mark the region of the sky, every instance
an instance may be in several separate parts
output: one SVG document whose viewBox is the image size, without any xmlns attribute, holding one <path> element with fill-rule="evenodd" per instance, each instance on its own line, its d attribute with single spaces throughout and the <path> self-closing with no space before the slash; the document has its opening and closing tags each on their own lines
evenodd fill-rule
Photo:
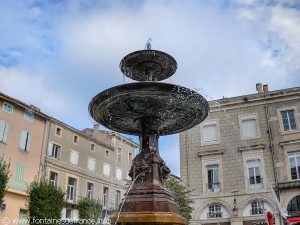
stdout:
<svg viewBox="0 0 300 225">
<path fill-rule="evenodd" d="M 107 88 L 132 81 L 124 77 L 119 68 L 120 60 L 130 52 L 143 49 L 148 39 L 152 38 L 152 48 L 167 52 L 177 60 L 178 66 L 176 74 L 163 82 L 177 84 L 196 90 L 209 100 L 255 93 L 255 83 L 268 84 L 270 90 L 300 86 L 300 0 L 145 0 L 40 0 L 0 0 L 0 92 L 38 107 L 44 112 L 80 130 L 93 125 L 93 121 L 88 112 L 87 107 L 93 96 Z M 160 138 L 160 153 L 174 174 L 179 175 L 179 145 L 178 134 Z"/>
</svg>

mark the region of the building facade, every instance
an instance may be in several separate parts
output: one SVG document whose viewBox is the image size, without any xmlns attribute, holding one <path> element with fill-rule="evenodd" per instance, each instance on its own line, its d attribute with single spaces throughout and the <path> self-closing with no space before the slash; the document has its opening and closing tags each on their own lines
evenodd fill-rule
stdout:
<svg viewBox="0 0 300 225">
<path fill-rule="evenodd" d="M 131 140 L 124 137 L 118 134 L 110 132 L 100 131 L 98 125 L 95 125 L 93 129 L 87 129 L 79 131 L 51 117 L 49 123 L 48 147 L 44 153 L 43 173 L 53 184 L 62 188 L 66 192 L 65 203 L 65 207 L 62 212 L 62 219 L 66 220 L 69 219 L 75 220 L 79 218 L 78 211 L 78 204 L 81 199 L 86 197 L 98 200 L 103 204 L 104 213 L 108 213 L 113 210 L 117 209 L 125 192 L 124 179 L 127 179 L 127 175 L 131 166 L 132 160 L 135 156 L 138 145 Z"/>
<path fill-rule="evenodd" d="M 286 212 L 291 215 L 297 215 L 300 211 L 300 191 L 299 187 L 300 157 L 300 126 L 299 122 L 300 98 L 300 88 L 294 88 L 275 91 L 269 91 L 266 85 L 257 84 L 257 89 L 259 93 L 255 94 L 217 100 L 209 102 L 211 109 L 207 118 L 199 125 L 180 134 L 181 178 L 193 192 L 190 197 L 194 202 L 194 211 L 191 224 L 242 224 L 247 225 L 264 224 L 266 220 L 266 212 L 269 211 L 273 213 L 276 225 L 282 223 L 280 215 Z"/>
<path fill-rule="evenodd" d="M 61 188 L 65 193 L 65 206 L 62 212 L 62 220 L 72 219 L 75 220 L 79 218 L 78 211 L 78 204 L 81 199 L 85 197 L 101 201 L 105 214 L 117 209 L 121 201 L 126 190 L 125 184 L 133 159 L 136 155 L 136 148 L 139 146 L 132 140 L 114 132 L 103 131 L 99 130 L 99 125 L 94 125 L 93 129 L 86 129 L 80 131 L 62 122 L 43 113 L 36 107 L 28 105 L 20 101 L 0 93 L 0 155 L 3 155 L 5 160 L 10 163 L 10 168 L 11 176 L 8 187 L 0 213 L 0 218 L 8 217 L 10 219 L 26 218 L 27 214 L 27 208 L 26 204 L 28 199 L 27 190 L 28 186 L 32 181 L 42 179 L 48 180 L 54 185 Z"/>
<path fill-rule="evenodd" d="M 24 218 L 26 215 L 26 201 L 28 197 L 27 192 L 26 194 L 27 186 L 33 181 L 39 179 L 40 176 L 39 171 L 41 161 L 42 151 L 45 147 L 44 140 L 47 135 L 47 116 L 41 113 L 38 108 L 28 105 L 1 93 L 0 98 L 0 155 L 3 156 L 6 161 L 10 163 L 10 180 L 8 184 L 8 188 L 4 200 L 4 205 L 1 207 L 3 212 L 0 212 L 1 216 L 13 219 Z"/>
</svg>

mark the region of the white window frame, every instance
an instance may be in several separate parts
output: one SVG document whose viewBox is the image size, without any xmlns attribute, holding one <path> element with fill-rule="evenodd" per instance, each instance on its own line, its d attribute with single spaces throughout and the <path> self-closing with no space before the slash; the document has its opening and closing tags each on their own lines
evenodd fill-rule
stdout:
<svg viewBox="0 0 300 225">
<path fill-rule="evenodd" d="M 48 156 L 53 158 L 56 159 L 60 159 L 60 157 L 62 146 L 56 143 L 52 142 L 50 142 L 48 148 L 47 156 L 48 154 Z M 57 151 L 57 156 L 56 158 L 54 152 Z M 55 147 L 59 147 L 59 149 L 54 149 Z"/>
<path fill-rule="evenodd" d="M 77 182 L 78 184 L 77 178 L 76 178 L 69 176 L 67 180 L 68 183 L 67 184 L 68 189 L 67 190 L 67 202 L 75 203 L 76 202 L 77 188 Z M 70 182 L 70 178 L 75 180 L 75 184 L 74 185 L 70 185 L 69 180 Z"/>
<path fill-rule="evenodd" d="M 299 172 L 298 167 L 300 167 L 300 161 L 298 164 L 297 159 L 299 156 L 300 158 L 300 150 L 296 151 L 287 152 L 288 166 L 290 180 L 294 180 L 292 181 L 299 180 L 300 178 L 300 170 Z M 291 167 L 290 158 L 294 158 L 295 160 L 296 170 L 297 178 L 295 179 L 292 178 L 291 169 Z"/>
<path fill-rule="evenodd" d="M 58 183 L 58 172 L 50 170 L 49 175 L 49 182 L 56 187 L 57 187 Z M 56 174 L 55 179 L 56 180 L 52 180 L 51 177 L 51 173 L 52 173 Z"/>
<path fill-rule="evenodd" d="M 264 201 L 260 200 L 255 200 L 257 201 L 252 201 L 250 204 L 251 209 L 250 210 L 250 215 L 252 216 L 259 215 L 263 215 L 265 210 L 264 203 Z"/>
<path fill-rule="evenodd" d="M 107 187 L 103 187 L 103 209 L 106 210 L 108 209 L 109 205 L 109 188 Z"/>
<path fill-rule="evenodd" d="M 256 139 L 261 137 L 260 129 L 259 126 L 258 115 L 257 113 L 253 113 L 251 114 L 239 115 L 239 120 L 240 132 L 241 140 L 247 140 Z M 256 133 L 256 135 L 254 136 L 245 136 L 244 128 L 245 124 L 244 121 L 255 121 Z"/>
<path fill-rule="evenodd" d="M 79 136 L 75 134 L 73 134 L 73 144 L 74 144 L 78 145 L 79 143 Z M 76 140 L 76 141 L 75 142 L 75 140 Z"/>
<path fill-rule="evenodd" d="M 219 120 L 215 119 L 213 120 L 206 120 L 200 124 L 201 142 L 201 146 L 208 145 L 220 144 L 221 141 L 220 134 Z M 209 141 L 205 140 L 205 127 L 211 127 L 209 126 L 214 126 L 216 129 L 216 140 L 213 140 Z"/>
<path fill-rule="evenodd" d="M 92 199 L 93 199 L 94 195 L 93 197 L 94 193 L 94 183 L 90 182 L 87 182 L 87 198 Z M 91 185 L 91 189 L 89 189 L 90 186 L 88 185 Z"/>
<path fill-rule="evenodd" d="M 248 182 L 249 188 L 259 188 L 263 187 L 263 175 L 262 164 L 260 160 L 260 158 L 256 157 L 258 158 L 253 157 L 255 158 L 249 159 L 247 161 L 247 168 Z M 253 168 L 258 168 L 260 177 L 258 182 L 257 177 L 257 173 L 256 169 L 253 169 L 254 177 L 254 182 L 251 181 L 250 173 L 250 169 Z"/>
<path fill-rule="evenodd" d="M 116 191 L 115 195 L 116 193 L 115 200 L 115 207 L 117 210 L 121 202 L 121 191 L 120 190 L 116 190 Z"/>
<path fill-rule="evenodd" d="M 208 219 L 217 218 L 222 218 L 223 216 L 222 210 L 222 206 L 219 204 L 212 204 L 208 206 L 208 212 L 207 217 Z"/>
<path fill-rule="evenodd" d="M 207 187 L 207 192 L 212 193 L 220 192 L 220 167 L 218 163 L 213 163 L 215 164 L 210 164 L 206 165 Z M 213 181 L 216 180 L 219 182 L 213 182 L 209 183 L 209 171 L 212 171 L 213 179 L 212 177 Z M 218 172 L 215 172 L 216 171 Z"/>
<path fill-rule="evenodd" d="M 9 125 L 9 123 L 7 121 L 3 120 L 0 119 L 0 142 L 5 143 L 7 143 L 8 139 Z"/>
<path fill-rule="evenodd" d="M 277 109 L 277 114 L 279 122 L 280 129 L 280 133 L 284 135 L 285 134 L 298 133 L 299 131 L 299 125 L 298 112 L 296 107 L 285 107 L 287 108 L 283 108 Z M 288 110 L 293 110 L 294 112 L 295 121 L 296 125 L 296 129 L 294 130 L 289 130 L 285 131 L 284 128 L 282 116 L 281 112 L 286 111 L 290 111 Z"/>
<path fill-rule="evenodd" d="M 70 152 L 70 161 L 69 159 L 70 164 L 74 166 L 78 166 L 79 162 L 79 152 L 75 150 L 71 149 Z M 76 154 L 77 156 L 77 162 L 75 163 L 76 162 L 72 162 L 72 153 Z"/>
<path fill-rule="evenodd" d="M 3 104 L 2 108 L 3 110 L 4 111 L 10 114 L 13 114 L 14 109 L 14 105 L 8 102 L 4 101 Z M 7 110 L 7 107 L 11 108 L 11 110 Z"/>
</svg>

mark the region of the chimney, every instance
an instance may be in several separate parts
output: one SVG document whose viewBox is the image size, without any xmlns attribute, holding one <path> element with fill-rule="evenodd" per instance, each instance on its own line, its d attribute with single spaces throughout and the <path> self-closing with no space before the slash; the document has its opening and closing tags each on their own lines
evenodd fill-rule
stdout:
<svg viewBox="0 0 300 225">
<path fill-rule="evenodd" d="M 269 91 L 268 88 L 268 84 L 264 84 L 266 85 L 263 85 L 263 92 L 266 93 Z"/>
<path fill-rule="evenodd" d="M 93 137 L 96 138 L 97 132 L 98 132 L 100 128 L 100 124 L 96 122 L 95 122 L 93 126 Z"/>
<path fill-rule="evenodd" d="M 256 89 L 258 93 L 262 93 L 263 92 L 263 88 L 261 87 L 263 87 L 261 83 L 257 83 L 256 85 Z"/>
</svg>

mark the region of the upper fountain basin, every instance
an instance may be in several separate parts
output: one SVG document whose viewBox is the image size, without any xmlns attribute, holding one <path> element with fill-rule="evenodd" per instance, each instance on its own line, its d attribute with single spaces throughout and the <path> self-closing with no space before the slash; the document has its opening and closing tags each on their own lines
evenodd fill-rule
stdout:
<svg viewBox="0 0 300 225">
<path fill-rule="evenodd" d="M 134 80 L 139 81 L 160 81 L 168 78 L 174 74 L 177 68 L 177 63 L 175 59 L 170 55 L 161 51 L 155 50 L 139 50 L 141 51 L 136 51 L 129 54 L 122 59 L 120 63 L 120 68 L 123 74 L 128 77 Z"/>
<path fill-rule="evenodd" d="M 205 98 L 196 92 L 187 88 L 177 85 L 167 83 L 149 82 L 139 82 L 120 85 L 106 90 L 100 93 L 93 98 L 89 105 L 89 113 L 96 121 L 110 129 L 119 132 L 134 135 L 141 135 L 143 130 L 142 124 L 146 121 L 147 125 L 147 133 L 152 134 L 167 135 L 181 132 L 195 126 L 205 119 L 209 110 L 209 105 Z"/>
</svg>

